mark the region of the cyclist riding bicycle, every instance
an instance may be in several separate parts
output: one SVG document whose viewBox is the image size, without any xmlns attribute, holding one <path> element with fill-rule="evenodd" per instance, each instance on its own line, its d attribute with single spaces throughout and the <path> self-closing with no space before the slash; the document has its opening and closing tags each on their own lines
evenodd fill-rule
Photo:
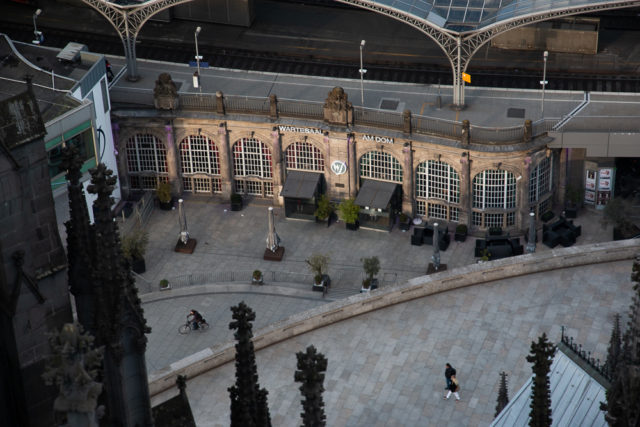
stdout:
<svg viewBox="0 0 640 427">
<path fill-rule="evenodd" d="M 202 316 L 197 310 L 193 309 L 192 309 L 187 317 L 187 320 L 191 322 L 194 330 L 199 329 L 200 325 L 206 322 L 204 318 Z"/>
</svg>

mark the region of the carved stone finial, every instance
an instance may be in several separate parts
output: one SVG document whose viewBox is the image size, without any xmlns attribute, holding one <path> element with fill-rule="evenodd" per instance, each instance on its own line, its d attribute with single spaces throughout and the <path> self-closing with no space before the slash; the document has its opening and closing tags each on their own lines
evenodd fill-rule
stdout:
<svg viewBox="0 0 640 427">
<path fill-rule="evenodd" d="M 530 142 L 532 138 L 532 121 L 528 119 L 526 119 L 524 125 L 524 131 L 523 138 L 524 142 Z"/>
<path fill-rule="evenodd" d="M 347 125 L 353 121 L 353 110 L 352 103 L 348 101 L 348 96 L 341 87 L 334 87 L 329 93 L 327 98 L 325 101 L 323 109 L 324 113 L 324 120 L 329 123 L 334 124 Z"/>
<path fill-rule="evenodd" d="M 159 75 L 154 88 L 154 104 L 156 109 L 176 109 L 178 106 L 178 99 L 177 88 L 169 73 L 163 73 Z"/>
<path fill-rule="evenodd" d="M 70 425 L 81 425 L 91 427 L 98 426 L 97 398 L 102 391 L 102 384 L 94 381 L 98 375 L 98 370 L 102 363 L 102 349 L 93 349 L 93 337 L 84 333 L 81 324 L 64 324 L 61 330 L 50 334 L 49 338 L 52 354 L 48 361 L 45 372 L 42 377 L 47 385 L 56 384 L 60 391 L 54 402 L 54 410 L 66 413 Z"/>
</svg>

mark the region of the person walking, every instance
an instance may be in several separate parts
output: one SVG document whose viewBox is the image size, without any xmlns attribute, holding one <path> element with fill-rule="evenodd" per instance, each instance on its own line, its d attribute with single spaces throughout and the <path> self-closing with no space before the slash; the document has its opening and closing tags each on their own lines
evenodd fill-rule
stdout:
<svg viewBox="0 0 640 427">
<path fill-rule="evenodd" d="M 114 77 L 114 74 L 112 70 L 112 67 L 109 61 L 107 60 L 105 60 L 106 70 L 107 78 L 110 83 L 113 79 Z"/>
<path fill-rule="evenodd" d="M 458 392 L 459 390 L 459 385 L 457 380 L 455 374 L 451 376 L 451 382 L 447 393 L 443 398 L 446 400 L 448 400 L 453 392 L 454 396 L 455 394 L 456 401 L 460 401 L 461 400 Z"/>
<path fill-rule="evenodd" d="M 456 370 L 452 367 L 450 363 L 446 363 L 445 375 L 446 381 L 446 385 L 445 389 L 447 390 L 450 388 L 451 382 L 451 377 L 456 375 Z"/>
</svg>

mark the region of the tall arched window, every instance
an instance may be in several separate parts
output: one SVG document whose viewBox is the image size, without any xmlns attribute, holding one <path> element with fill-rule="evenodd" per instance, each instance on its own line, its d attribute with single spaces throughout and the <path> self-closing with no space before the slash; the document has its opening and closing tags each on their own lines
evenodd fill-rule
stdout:
<svg viewBox="0 0 640 427">
<path fill-rule="evenodd" d="M 397 182 L 402 183 L 402 168 L 399 161 L 389 154 L 381 151 L 372 151 L 363 155 L 360 160 L 360 178 L 369 178 L 387 181 Z"/>
<path fill-rule="evenodd" d="M 242 138 L 233 145 L 233 169 L 236 186 L 235 191 L 242 194 L 243 193 L 262 196 L 273 196 L 272 169 L 272 158 L 271 151 L 264 143 L 257 139 L 253 138 Z"/>
<path fill-rule="evenodd" d="M 287 147 L 285 152 L 286 166 L 287 169 L 296 170 L 306 170 L 324 172 L 324 157 L 318 148 L 307 142 L 296 142 Z"/>
<path fill-rule="evenodd" d="M 476 175 L 473 180 L 473 201 L 472 224 L 481 227 L 498 227 L 511 226 L 515 224 L 516 190 L 516 181 L 514 176 L 511 172 L 500 170 L 485 170 Z"/>
<path fill-rule="evenodd" d="M 126 146 L 127 164 L 131 186 L 133 189 L 156 189 L 159 182 L 167 180 L 166 148 L 160 140 L 151 134 L 137 134 L 128 139 Z"/>
<path fill-rule="evenodd" d="M 425 215 L 431 218 L 456 221 L 459 219 L 459 207 L 449 205 L 451 204 L 459 204 L 460 198 L 460 181 L 458 173 L 447 163 L 433 160 L 429 160 L 418 165 L 416 172 L 416 206 L 418 215 Z"/>
<path fill-rule="evenodd" d="M 537 215 L 541 215 L 551 209 L 552 174 L 552 159 L 549 157 L 545 157 L 540 161 L 536 167 L 532 169 L 530 176 L 529 191 L 529 201 L 531 204 L 531 211 L 536 213 Z"/>
<path fill-rule="evenodd" d="M 207 193 L 216 192 L 221 192 L 221 186 L 219 152 L 214 142 L 205 136 L 201 135 L 190 135 L 183 139 L 180 145 L 180 155 L 182 170 L 182 175 L 184 190 L 187 191 Z"/>
</svg>

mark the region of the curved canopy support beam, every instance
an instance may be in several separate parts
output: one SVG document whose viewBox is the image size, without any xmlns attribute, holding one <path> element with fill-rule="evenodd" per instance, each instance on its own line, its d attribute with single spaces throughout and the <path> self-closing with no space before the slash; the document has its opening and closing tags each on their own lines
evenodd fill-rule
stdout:
<svg viewBox="0 0 640 427">
<path fill-rule="evenodd" d="M 605 10 L 635 7 L 640 6 L 640 0 L 606 2 L 595 4 L 587 4 L 570 8 L 552 10 L 514 17 L 477 30 L 466 32 L 459 32 L 446 29 L 417 16 L 380 4 L 372 0 L 336 0 L 336 1 L 376 12 L 408 24 L 430 37 L 445 53 L 451 64 L 453 73 L 453 108 L 463 109 L 465 105 L 464 94 L 464 84 L 462 77 L 473 55 L 487 42 L 498 35 L 518 27 L 556 18 Z"/>
<path fill-rule="evenodd" d="M 123 43 L 127 65 L 127 80 L 134 81 L 140 80 L 137 71 L 135 44 L 138 34 L 144 24 L 148 20 L 155 14 L 161 11 L 178 4 L 189 2 L 194 0 L 151 0 L 143 4 L 127 5 L 121 5 L 113 3 L 107 0 L 82 0 L 83 2 L 92 7 L 105 17 L 117 31 Z"/>
</svg>

